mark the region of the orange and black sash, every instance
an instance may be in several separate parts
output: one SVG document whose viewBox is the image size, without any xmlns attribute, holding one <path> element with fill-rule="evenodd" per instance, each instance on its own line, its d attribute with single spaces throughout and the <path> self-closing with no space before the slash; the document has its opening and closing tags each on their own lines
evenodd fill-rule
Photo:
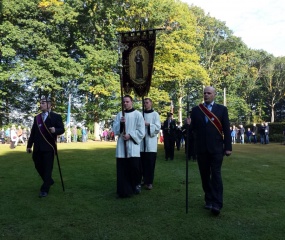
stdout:
<svg viewBox="0 0 285 240">
<path fill-rule="evenodd" d="M 45 140 L 53 149 L 55 154 L 57 154 L 57 146 L 55 141 L 52 135 L 45 124 L 42 118 L 41 114 L 36 115 L 37 125 L 41 134 Z"/>
<path fill-rule="evenodd" d="M 200 109 L 205 115 L 213 125 L 214 125 L 221 135 L 222 136 L 223 136 L 222 125 L 220 121 L 216 115 L 214 114 L 207 108 L 202 104 L 199 104 L 199 107 Z"/>
</svg>

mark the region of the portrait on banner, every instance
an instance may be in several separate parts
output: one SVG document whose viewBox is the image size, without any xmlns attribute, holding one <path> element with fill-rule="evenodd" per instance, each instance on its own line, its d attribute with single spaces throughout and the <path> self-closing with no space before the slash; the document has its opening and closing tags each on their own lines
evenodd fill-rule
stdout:
<svg viewBox="0 0 285 240">
<path fill-rule="evenodd" d="M 134 83 L 139 84 L 144 84 L 148 79 L 148 74 L 149 68 L 148 70 L 149 60 L 149 54 L 147 49 L 143 46 L 137 46 L 131 49 L 129 56 L 129 70 L 130 78 Z"/>
</svg>

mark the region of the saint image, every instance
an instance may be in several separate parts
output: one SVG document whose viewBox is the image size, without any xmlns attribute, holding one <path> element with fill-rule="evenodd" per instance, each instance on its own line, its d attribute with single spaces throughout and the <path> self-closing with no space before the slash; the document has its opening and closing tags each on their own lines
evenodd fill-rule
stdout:
<svg viewBox="0 0 285 240">
<path fill-rule="evenodd" d="M 144 59 L 141 53 L 141 50 L 137 50 L 136 53 L 135 58 L 134 58 L 136 70 L 135 69 L 136 75 L 136 77 L 134 78 L 138 79 L 142 79 L 143 77 L 143 63 Z"/>
</svg>

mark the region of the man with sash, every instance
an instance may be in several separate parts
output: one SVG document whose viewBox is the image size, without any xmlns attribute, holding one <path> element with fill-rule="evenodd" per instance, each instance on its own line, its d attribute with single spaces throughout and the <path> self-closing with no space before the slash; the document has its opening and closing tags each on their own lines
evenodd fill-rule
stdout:
<svg viewBox="0 0 285 240">
<path fill-rule="evenodd" d="M 217 104 L 214 101 L 216 94 L 214 87 L 206 87 L 204 90 L 204 103 L 197 106 L 192 109 L 191 118 L 187 118 L 187 124 L 191 123 L 190 128 L 194 131 L 197 150 L 197 158 L 203 189 L 205 194 L 204 196 L 205 204 L 204 208 L 210 210 L 215 215 L 219 215 L 223 205 L 223 186 L 221 172 L 221 168 L 224 155 L 228 156 L 231 155 L 232 150 L 230 128 L 227 108 L 223 105 Z"/>
<path fill-rule="evenodd" d="M 27 152 L 30 154 L 33 146 L 33 154 L 32 156 L 34 163 L 36 169 L 43 181 L 40 191 L 39 197 L 47 197 L 50 187 L 50 186 L 54 184 L 52 177 L 52 172 L 55 154 L 57 154 L 57 135 L 60 135 L 64 133 L 64 125 L 62 121 L 62 117 L 58 114 L 51 111 L 51 100 L 45 97 L 40 100 L 40 107 L 41 113 L 36 116 L 34 120 L 27 146 Z"/>
</svg>

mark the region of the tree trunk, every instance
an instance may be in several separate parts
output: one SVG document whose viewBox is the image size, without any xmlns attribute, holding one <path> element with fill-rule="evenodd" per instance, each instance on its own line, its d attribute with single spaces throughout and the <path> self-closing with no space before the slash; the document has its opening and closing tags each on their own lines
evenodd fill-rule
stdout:
<svg viewBox="0 0 285 240">
<path fill-rule="evenodd" d="M 275 120 L 275 116 L 274 105 L 272 105 L 271 108 L 271 122 L 272 124 Z"/>
<path fill-rule="evenodd" d="M 178 100 L 178 120 L 181 124 L 182 122 L 182 109 L 183 111 L 182 104 L 182 97 L 179 97 Z"/>
</svg>

